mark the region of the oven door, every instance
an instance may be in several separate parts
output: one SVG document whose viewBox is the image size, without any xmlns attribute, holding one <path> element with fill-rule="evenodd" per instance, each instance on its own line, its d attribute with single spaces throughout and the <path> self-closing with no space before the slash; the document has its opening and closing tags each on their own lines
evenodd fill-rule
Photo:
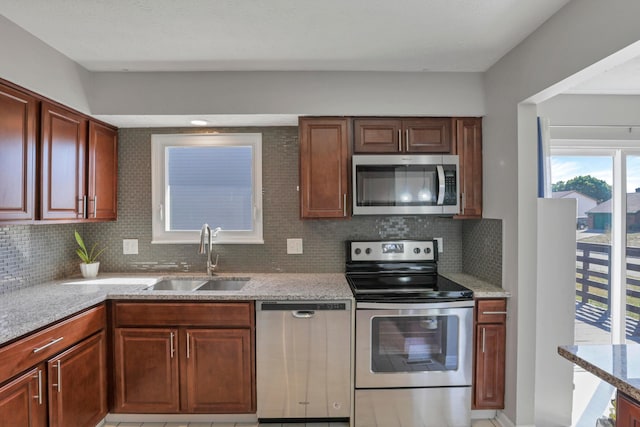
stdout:
<svg viewBox="0 0 640 427">
<path fill-rule="evenodd" d="M 457 301 L 442 303 L 399 304 L 379 303 L 357 303 L 356 320 L 356 388 L 417 387 L 471 386 L 472 379 L 473 301 Z"/>
</svg>

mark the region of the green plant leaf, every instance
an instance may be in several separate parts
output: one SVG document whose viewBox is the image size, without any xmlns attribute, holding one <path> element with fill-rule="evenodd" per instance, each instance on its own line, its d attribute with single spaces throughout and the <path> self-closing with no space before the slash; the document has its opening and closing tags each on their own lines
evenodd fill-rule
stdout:
<svg viewBox="0 0 640 427">
<path fill-rule="evenodd" d="M 97 242 L 93 245 L 90 252 L 88 251 L 84 242 L 80 234 L 76 230 L 74 233 L 75 239 L 79 246 L 76 250 L 77 254 L 83 262 L 88 264 L 96 262 L 98 257 L 106 248 L 101 249 L 96 254 L 95 251 L 97 246 Z"/>
</svg>

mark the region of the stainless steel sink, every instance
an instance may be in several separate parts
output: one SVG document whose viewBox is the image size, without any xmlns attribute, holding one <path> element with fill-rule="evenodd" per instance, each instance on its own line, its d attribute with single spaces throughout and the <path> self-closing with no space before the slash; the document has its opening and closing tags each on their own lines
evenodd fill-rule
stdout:
<svg viewBox="0 0 640 427">
<path fill-rule="evenodd" d="M 147 290 L 187 291 L 185 292 L 196 291 L 234 291 L 241 290 L 250 278 L 246 277 L 220 277 L 222 278 L 206 279 L 165 279 L 160 281 L 155 284 L 148 287 Z"/>
<path fill-rule="evenodd" d="M 206 280 L 200 279 L 195 280 L 193 279 L 164 279 L 149 287 L 148 290 L 164 290 L 187 291 L 191 291 L 207 282 Z"/>
<path fill-rule="evenodd" d="M 237 291 L 242 289 L 250 278 L 241 277 L 239 278 L 231 278 L 233 279 L 225 278 L 215 279 L 209 280 L 194 290 L 198 291 Z"/>
</svg>

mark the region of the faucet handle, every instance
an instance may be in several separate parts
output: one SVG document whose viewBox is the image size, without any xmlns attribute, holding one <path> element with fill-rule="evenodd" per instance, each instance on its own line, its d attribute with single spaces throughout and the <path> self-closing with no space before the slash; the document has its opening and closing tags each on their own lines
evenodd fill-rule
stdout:
<svg viewBox="0 0 640 427">
<path fill-rule="evenodd" d="M 213 271 L 217 268 L 218 264 L 219 253 L 218 255 L 217 253 L 215 257 L 215 261 L 210 267 L 211 271 Z"/>
</svg>

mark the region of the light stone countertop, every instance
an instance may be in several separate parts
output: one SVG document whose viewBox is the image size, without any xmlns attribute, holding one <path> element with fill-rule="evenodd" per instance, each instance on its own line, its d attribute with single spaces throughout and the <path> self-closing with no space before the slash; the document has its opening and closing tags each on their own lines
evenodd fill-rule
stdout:
<svg viewBox="0 0 640 427">
<path fill-rule="evenodd" d="M 156 273 L 158 274 L 116 273 L 104 273 L 93 279 L 71 278 L 16 290 L 0 295 L 0 346 L 106 300 L 177 300 L 194 301 L 237 300 L 352 300 L 353 296 L 343 273 L 313 273 L 307 274 L 285 273 L 220 273 L 212 278 L 251 278 L 240 291 L 164 291 L 146 290 L 149 286 L 164 278 L 186 278 L 209 279 L 201 273 L 187 274 Z M 476 298 L 504 298 L 510 295 L 501 288 L 466 274 L 456 273 L 443 273 L 442 275 L 467 287 L 473 291 Z"/>
<path fill-rule="evenodd" d="M 558 346 L 558 352 L 561 356 L 578 365 L 608 383 L 612 385 L 625 394 L 640 402 L 640 344 L 628 344 L 626 345 L 594 345 Z"/>
<path fill-rule="evenodd" d="M 147 274 L 143 275 L 135 274 L 100 274 L 97 279 L 73 278 L 25 288 L 0 295 L 0 345 L 4 344 L 109 299 L 148 300 L 187 300 L 191 301 L 222 300 L 352 300 L 353 296 L 343 273 L 318 274 L 258 273 L 217 274 L 214 278 L 237 277 L 249 277 L 250 279 L 240 291 L 154 291 L 145 288 L 164 278 L 185 277 L 208 279 L 204 274 Z"/>
<path fill-rule="evenodd" d="M 493 284 L 468 274 L 462 273 L 454 273 L 440 272 L 440 275 L 464 286 L 468 288 L 474 292 L 474 298 L 507 298 L 511 296 L 510 292 L 507 291 L 499 286 Z"/>
</svg>

